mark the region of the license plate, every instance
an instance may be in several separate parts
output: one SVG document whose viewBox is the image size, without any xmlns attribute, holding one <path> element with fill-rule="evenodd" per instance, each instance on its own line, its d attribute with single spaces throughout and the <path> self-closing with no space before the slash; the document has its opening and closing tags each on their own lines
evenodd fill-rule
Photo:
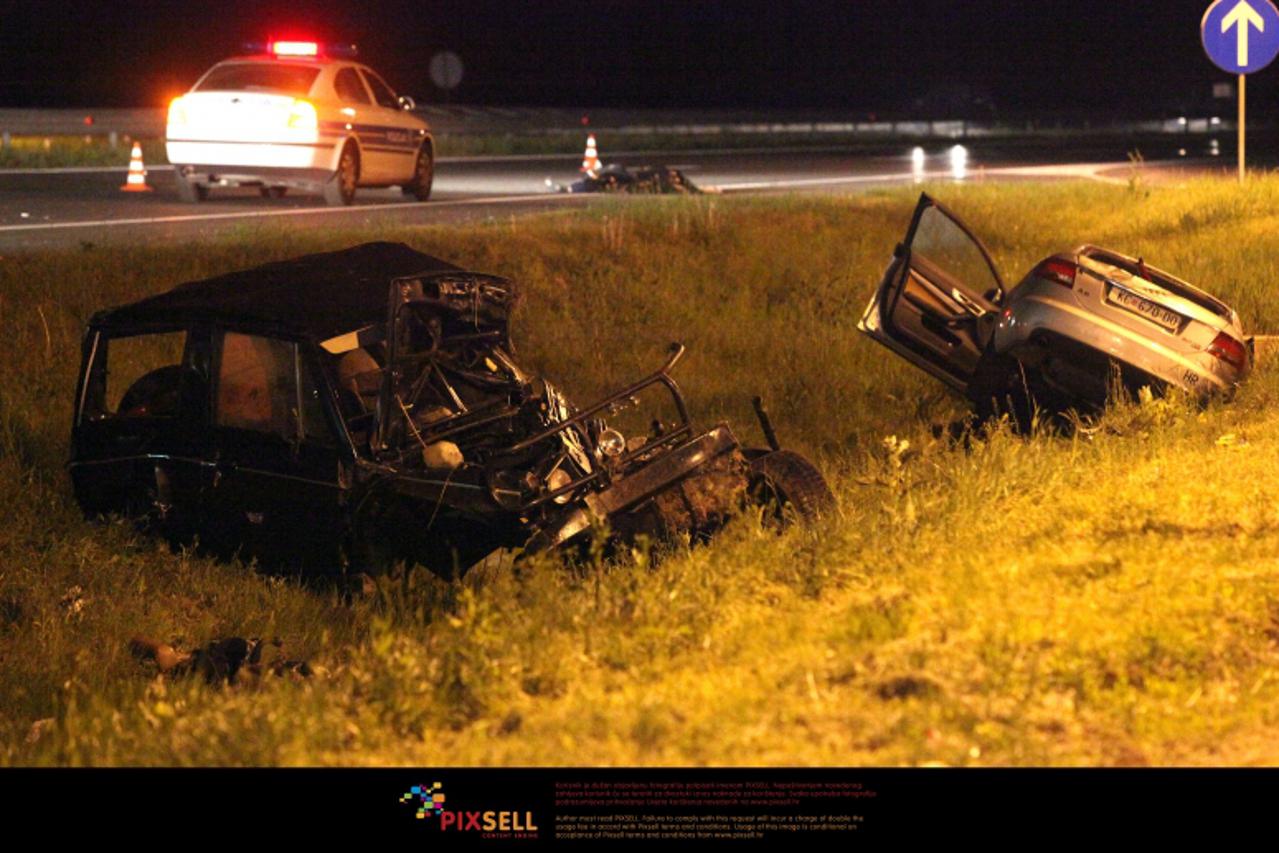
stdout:
<svg viewBox="0 0 1279 853">
<path fill-rule="evenodd" d="M 1176 332 L 1180 327 L 1182 320 L 1182 316 L 1152 301 L 1139 296 L 1121 287 L 1112 284 L 1107 293 L 1107 301 L 1154 322 L 1170 332 Z"/>
</svg>

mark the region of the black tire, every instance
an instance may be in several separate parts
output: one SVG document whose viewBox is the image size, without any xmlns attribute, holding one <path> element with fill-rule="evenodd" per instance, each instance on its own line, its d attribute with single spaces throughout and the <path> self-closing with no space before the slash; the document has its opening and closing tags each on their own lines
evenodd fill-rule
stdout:
<svg viewBox="0 0 1279 853">
<path fill-rule="evenodd" d="M 324 186 L 323 193 L 326 203 L 331 206 L 349 206 L 354 199 L 359 172 L 359 159 L 358 154 L 353 144 L 348 143 L 343 149 L 336 172 Z"/>
<path fill-rule="evenodd" d="M 208 198 L 208 187 L 191 181 L 184 176 L 180 170 L 175 170 L 175 185 L 179 198 L 186 203 L 200 203 Z"/>
<path fill-rule="evenodd" d="M 413 197 L 420 202 L 429 200 L 432 190 L 434 171 L 434 164 L 433 153 L 429 145 L 423 145 L 418 151 L 414 174 L 412 182 L 402 185 L 401 189 L 404 194 Z"/>
<path fill-rule="evenodd" d="M 788 511 L 792 511 L 803 521 L 810 522 L 832 511 L 835 506 L 834 496 L 819 470 L 801 455 L 792 451 L 779 450 L 760 457 L 752 461 L 751 499 L 758 505 L 766 508 L 777 522 L 785 522 Z"/>
<path fill-rule="evenodd" d="M 260 195 L 264 198 L 275 198 L 273 199 L 283 198 L 287 192 L 287 188 L 282 186 L 263 186 L 259 188 Z"/>
</svg>

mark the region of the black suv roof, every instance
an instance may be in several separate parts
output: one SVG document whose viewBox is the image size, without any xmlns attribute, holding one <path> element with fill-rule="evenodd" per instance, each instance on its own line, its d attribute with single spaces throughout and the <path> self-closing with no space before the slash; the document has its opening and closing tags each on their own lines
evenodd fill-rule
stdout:
<svg viewBox="0 0 1279 853">
<path fill-rule="evenodd" d="M 386 320 L 389 281 L 400 277 L 463 271 L 457 266 L 415 250 L 402 243 L 372 242 L 333 252 L 313 254 L 179 285 L 167 292 L 97 314 L 91 322 L 95 325 L 123 325 L 182 324 L 199 320 L 266 324 L 321 338 L 349 331 L 357 326 Z"/>
</svg>

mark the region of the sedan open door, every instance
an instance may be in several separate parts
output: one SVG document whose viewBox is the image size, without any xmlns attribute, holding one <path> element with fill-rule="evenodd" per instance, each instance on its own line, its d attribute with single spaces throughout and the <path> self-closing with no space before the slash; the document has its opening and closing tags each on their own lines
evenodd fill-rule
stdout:
<svg viewBox="0 0 1279 853">
<path fill-rule="evenodd" d="M 899 355 L 938 378 L 962 394 L 966 390 L 997 323 L 999 307 L 1004 295 L 1004 286 L 983 244 L 956 218 L 925 193 L 920 198 L 905 240 L 895 248 L 894 257 L 857 327 Z"/>
</svg>

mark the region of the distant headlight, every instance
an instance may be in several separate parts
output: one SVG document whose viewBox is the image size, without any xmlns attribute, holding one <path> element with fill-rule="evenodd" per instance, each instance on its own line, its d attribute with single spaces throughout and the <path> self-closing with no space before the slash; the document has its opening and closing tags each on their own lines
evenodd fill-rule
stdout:
<svg viewBox="0 0 1279 853">
<path fill-rule="evenodd" d="M 617 457 L 622 455 L 626 449 L 626 442 L 624 436 L 617 429 L 607 428 L 601 434 L 598 443 L 598 447 L 601 453 L 610 457 Z"/>
</svg>

